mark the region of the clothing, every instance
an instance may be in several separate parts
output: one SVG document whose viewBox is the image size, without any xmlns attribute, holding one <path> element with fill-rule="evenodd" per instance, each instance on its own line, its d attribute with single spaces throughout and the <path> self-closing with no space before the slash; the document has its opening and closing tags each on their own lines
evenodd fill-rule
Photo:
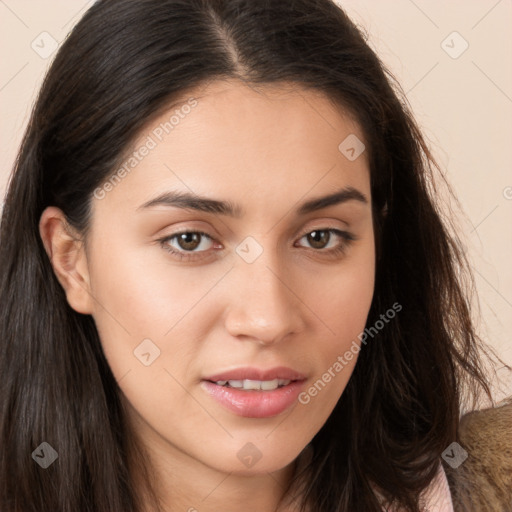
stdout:
<svg viewBox="0 0 512 512">
<path fill-rule="evenodd" d="M 424 512 L 454 512 L 452 498 L 446 474 L 441 462 L 439 462 L 438 471 L 435 477 L 428 488 L 423 490 L 420 496 L 420 509 Z M 313 449 L 310 443 L 305 448 L 299 457 L 297 468 L 300 472 L 305 469 L 313 454 Z M 383 508 L 383 512 L 401 512 L 393 508 Z M 376 491 L 377 496 L 382 500 L 382 496 Z"/>
<path fill-rule="evenodd" d="M 512 512 L 512 397 L 508 397 L 492 407 L 470 411 L 461 418 L 459 432 L 459 443 L 468 455 L 467 459 L 460 465 L 453 467 L 449 464 L 445 465 L 446 474 L 450 487 L 454 504 L 456 510 L 470 512 Z"/>
<path fill-rule="evenodd" d="M 430 484 L 420 495 L 420 503 L 419 503 L 421 512 L 454 512 L 453 507 L 452 497 L 444 469 L 440 462 L 436 475 Z M 388 507 L 382 506 L 382 512 L 402 512 L 403 509 L 395 506 Z M 381 494 L 377 490 L 376 493 L 382 503 L 384 500 Z"/>
<path fill-rule="evenodd" d="M 420 496 L 420 509 L 423 512 L 454 512 L 452 499 L 445 471 L 441 463 L 439 463 L 438 472 L 428 488 L 423 490 Z M 400 509 L 394 508 L 387 508 L 383 507 L 383 512 L 400 512 Z"/>
<path fill-rule="evenodd" d="M 429 487 L 423 491 L 422 496 L 425 500 L 423 506 L 426 512 L 452 512 L 454 511 L 452 499 L 445 471 L 441 463 L 440 462 L 438 472 L 435 478 Z"/>
</svg>

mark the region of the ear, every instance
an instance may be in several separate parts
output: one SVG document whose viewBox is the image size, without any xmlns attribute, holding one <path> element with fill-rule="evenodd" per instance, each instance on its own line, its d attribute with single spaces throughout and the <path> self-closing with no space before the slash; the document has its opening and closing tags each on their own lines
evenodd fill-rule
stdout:
<svg viewBox="0 0 512 512">
<path fill-rule="evenodd" d="M 90 289 L 90 280 L 86 254 L 84 244 L 68 223 L 64 213 L 58 208 L 52 206 L 45 209 L 40 217 L 39 230 L 40 235 L 56 276 L 65 291 L 68 303 L 76 311 L 83 314 L 93 314 L 93 300 Z"/>
</svg>

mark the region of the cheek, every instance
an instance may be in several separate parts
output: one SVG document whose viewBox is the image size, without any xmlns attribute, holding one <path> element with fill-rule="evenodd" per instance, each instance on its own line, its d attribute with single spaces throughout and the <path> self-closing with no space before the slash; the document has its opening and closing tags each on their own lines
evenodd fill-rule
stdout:
<svg viewBox="0 0 512 512">
<path fill-rule="evenodd" d="M 332 408 L 343 391 L 356 364 L 361 347 L 360 337 L 365 327 L 374 292 L 375 267 L 373 245 L 368 245 L 366 249 L 353 254 L 353 259 L 345 261 L 336 272 L 329 272 L 324 278 L 316 279 L 316 286 L 311 282 L 310 290 L 315 290 L 310 296 L 314 311 L 321 321 L 323 336 L 317 336 L 316 343 L 319 364 L 317 376 L 321 381 L 312 392 L 312 395 L 326 387 L 324 398 L 331 397 L 325 401 L 325 407 Z"/>
<path fill-rule="evenodd" d="M 120 378 L 130 370 L 130 380 L 134 380 L 141 370 L 147 373 L 169 369 L 178 377 L 188 372 L 188 362 L 194 361 L 194 353 L 198 348 L 194 340 L 201 340 L 201 331 L 208 324 L 209 312 L 213 311 L 209 291 L 226 271 L 222 268 L 204 267 L 187 267 L 169 263 L 165 250 L 156 246 L 140 248 L 128 247 L 121 249 L 123 236 L 114 244 L 104 245 L 105 249 L 96 251 L 91 260 L 91 284 L 96 306 L 94 318 L 105 355 L 116 378 Z M 145 365 L 138 357 L 149 352 L 150 367 Z M 161 382 L 153 382 L 156 389 L 161 386 Z M 118 248 L 115 254 L 110 247 Z M 211 308 L 205 309 L 205 304 L 209 304 Z M 197 322 L 199 314 L 202 322 Z"/>
<path fill-rule="evenodd" d="M 115 258 L 107 251 L 99 253 L 94 266 L 93 279 L 94 294 L 100 306 L 96 312 L 98 317 L 104 317 L 106 322 L 118 322 L 129 332 L 144 334 L 155 333 L 163 337 L 178 320 L 187 314 L 207 291 L 209 287 L 209 282 L 214 280 L 212 275 L 202 277 L 200 269 L 182 268 L 167 261 L 165 250 L 154 246 L 140 249 L 126 248 L 121 258 Z M 109 310 L 107 317 L 103 308 Z"/>
<path fill-rule="evenodd" d="M 328 345 L 339 348 L 350 339 L 363 331 L 374 293 L 375 271 L 374 249 L 373 244 L 367 244 L 350 254 L 335 271 L 327 269 L 323 275 L 317 276 L 315 281 L 310 282 L 310 290 L 314 290 L 310 300 L 318 316 L 323 320 L 326 325 Z"/>
</svg>

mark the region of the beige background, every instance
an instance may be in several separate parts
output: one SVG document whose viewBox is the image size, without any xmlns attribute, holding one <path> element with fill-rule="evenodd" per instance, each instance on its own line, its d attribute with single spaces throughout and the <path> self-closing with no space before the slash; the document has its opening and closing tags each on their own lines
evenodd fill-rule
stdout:
<svg viewBox="0 0 512 512">
<path fill-rule="evenodd" d="M 481 309 L 480 333 L 507 363 L 512 364 L 512 199 L 512 35 L 510 28 L 512 16 L 512 0 L 391 0 L 338 1 L 353 19 L 368 31 L 370 43 L 400 82 L 437 159 L 460 200 L 463 212 L 459 214 L 458 221 L 474 271 Z M 2 164 L 0 172 L 0 199 L 4 196 L 6 184 L 36 93 L 53 54 L 46 56 L 66 35 L 93 1 L 75 0 L 0 0 L 0 51 L 2 66 L 0 73 L 0 156 Z M 512 394 L 512 378 L 502 371 L 498 371 L 503 384 L 495 389 L 496 399 Z"/>
</svg>

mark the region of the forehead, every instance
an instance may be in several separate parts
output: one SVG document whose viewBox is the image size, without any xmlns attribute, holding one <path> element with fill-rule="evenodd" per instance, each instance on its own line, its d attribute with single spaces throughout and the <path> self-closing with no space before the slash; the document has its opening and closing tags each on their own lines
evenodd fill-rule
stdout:
<svg viewBox="0 0 512 512">
<path fill-rule="evenodd" d="M 311 192 L 313 196 L 345 186 L 363 189 L 369 197 L 369 175 L 365 151 L 357 159 L 349 159 L 343 151 L 344 141 L 354 138 L 363 145 L 364 137 L 359 124 L 344 110 L 321 92 L 286 83 L 251 86 L 232 80 L 220 80 L 192 89 L 179 100 L 149 120 L 125 155 L 120 167 L 122 176 L 109 189 L 107 202 L 118 207 L 137 207 L 156 194 L 166 190 L 187 190 L 196 194 L 230 198 L 236 197 L 238 202 L 258 198 L 262 204 L 275 201 L 277 192 L 284 192 L 292 200 L 297 200 Z"/>
</svg>

